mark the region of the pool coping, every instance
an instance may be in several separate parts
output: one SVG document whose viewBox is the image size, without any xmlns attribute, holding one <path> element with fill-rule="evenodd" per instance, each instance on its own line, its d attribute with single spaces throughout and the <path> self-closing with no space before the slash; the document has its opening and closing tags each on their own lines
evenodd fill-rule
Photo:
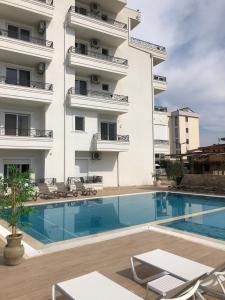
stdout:
<svg viewBox="0 0 225 300">
<path fill-rule="evenodd" d="M 171 228 L 167 228 L 160 225 L 163 223 L 167 223 L 186 218 L 193 217 L 205 214 L 209 214 L 224 210 L 225 210 L 225 207 L 194 213 L 166 219 L 154 221 L 142 224 L 121 228 L 87 236 L 46 244 L 40 242 L 22 231 L 20 231 L 24 236 L 23 243 L 25 250 L 25 258 L 28 259 L 37 256 L 39 256 L 66 250 L 108 240 L 142 232 L 145 231 L 154 231 L 169 235 L 175 236 L 183 239 L 202 244 L 225 251 L 225 242 L 215 239 L 192 233 Z M 162 191 L 152 190 L 154 191 L 145 192 L 114 195 L 94 197 L 89 198 L 69 199 L 44 202 L 45 203 L 34 203 L 26 204 L 26 206 L 36 206 L 58 204 L 67 202 L 90 201 L 100 199 L 136 195 L 168 192 L 168 193 L 192 195 L 209 197 L 220 198 L 225 198 L 225 196 L 219 195 L 199 194 L 187 192 L 164 190 L 166 191 Z M 7 227 L 7 223 L 1 219 L 0 224 L 0 237 L 5 243 L 5 237 L 10 233 Z"/>
</svg>

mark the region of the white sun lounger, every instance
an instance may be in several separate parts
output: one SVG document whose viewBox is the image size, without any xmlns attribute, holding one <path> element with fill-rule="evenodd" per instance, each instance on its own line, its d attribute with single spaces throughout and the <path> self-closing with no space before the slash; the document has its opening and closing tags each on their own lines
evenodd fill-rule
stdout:
<svg viewBox="0 0 225 300">
<path fill-rule="evenodd" d="M 158 249 L 131 257 L 131 264 L 134 280 L 141 284 L 145 283 L 158 278 L 167 274 L 174 276 L 184 281 L 191 281 L 213 271 L 213 268 L 176 255 L 163 250 Z M 135 262 L 137 262 L 151 266 L 156 268 L 161 271 L 159 274 L 147 278 L 141 279 L 137 274 L 135 267 Z"/>
<path fill-rule="evenodd" d="M 56 300 L 55 292 L 58 291 L 62 294 L 68 297 L 68 299 L 83 300 L 91 300 L 89 299 L 98 300 L 143 300 L 143 299 L 117 284 L 104 276 L 97 272 L 93 272 L 86 275 L 63 282 L 54 285 L 52 289 L 52 300 Z"/>
<path fill-rule="evenodd" d="M 74 300 L 128 300 L 143 300 L 143 299 L 117 284 L 104 276 L 97 272 L 93 272 L 86 275 L 76 278 L 53 285 L 52 290 L 52 300 L 56 300 L 56 291 L 58 291 L 69 299 Z M 173 300 L 185 300 L 189 299 L 196 294 L 200 284 L 200 281 L 196 281 L 198 282 L 193 283 L 193 286 L 189 287 L 187 291 L 179 297 L 178 297 Z M 160 299 L 163 300 L 168 300 L 166 299 Z"/>
</svg>

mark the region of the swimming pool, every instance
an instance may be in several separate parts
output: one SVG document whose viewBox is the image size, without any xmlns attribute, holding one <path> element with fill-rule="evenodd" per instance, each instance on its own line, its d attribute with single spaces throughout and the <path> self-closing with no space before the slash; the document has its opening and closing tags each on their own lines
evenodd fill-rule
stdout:
<svg viewBox="0 0 225 300">
<path fill-rule="evenodd" d="M 120 196 L 100 198 L 92 200 L 74 201 L 61 202 L 61 203 L 38 205 L 34 206 L 35 212 L 26 217 L 22 217 L 22 222 L 31 224 L 32 226 L 21 229 L 37 240 L 44 244 L 68 240 L 76 238 L 132 226 L 170 218 L 218 208 L 225 207 L 225 198 L 211 197 L 164 192 L 157 192 L 155 193 L 150 193 Z"/>
<path fill-rule="evenodd" d="M 214 213 L 204 214 L 198 216 L 181 219 L 179 220 L 161 224 L 163 226 L 187 232 L 192 233 L 198 234 L 203 236 L 225 241 L 225 210 L 221 211 L 219 211 Z"/>
</svg>

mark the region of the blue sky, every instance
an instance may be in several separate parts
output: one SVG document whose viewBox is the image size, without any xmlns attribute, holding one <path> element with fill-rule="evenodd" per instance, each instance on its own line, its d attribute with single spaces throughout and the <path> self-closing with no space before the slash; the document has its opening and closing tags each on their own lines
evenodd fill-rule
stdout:
<svg viewBox="0 0 225 300">
<path fill-rule="evenodd" d="M 128 6 L 132 8 L 139 9 L 142 13 L 142 22 L 133 32 L 133 36 L 161 45 L 166 46 L 168 53 L 167 61 L 154 68 L 154 73 L 167 76 L 168 82 L 168 90 L 160 94 L 156 99 L 156 104 L 168 106 L 169 110 L 174 110 L 179 107 L 188 106 L 200 114 L 200 128 L 201 144 L 205 145 L 217 142 L 218 137 L 225 137 L 225 25 L 225 0 L 132 0 L 128 0 Z"/>
</svg>

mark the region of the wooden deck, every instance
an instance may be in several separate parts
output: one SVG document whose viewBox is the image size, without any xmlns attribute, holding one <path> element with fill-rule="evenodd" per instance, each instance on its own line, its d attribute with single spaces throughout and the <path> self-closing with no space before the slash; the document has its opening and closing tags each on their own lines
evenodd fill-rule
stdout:
<svg viewBox="0 0 225 300">
<path fill-rule="evenodd" d="M 0 244 L 0 300 L 51 300 L 51 287 L 53 283 L 70 279 L 96 270 L 107 276 L 116 282 L 144 298 L 145 294 L 145 287 L 135 283 L 132 279 L 129 258 L 132 255 L 159 248 L 172 252 L 211 266 L 216 266 L 225 260 L 225 252 L 206 247 L 167 235 L 151 232 L 145 232 L 98 243 L 52 254 L 36 258 L 25 260 L 20 266 L 14 267 L 8 267 L 3 265 L 1 254 L 3 244 Z M 149 275 L 152 270 L 140 270 Z M 154 300 L 157 296 L 152 293 L 150 299 Z M 60 296 L 57 299 L 61 300 L 65 298 Z M 213 299 L 211 296 L 206 299 Z"/>
</svg>

